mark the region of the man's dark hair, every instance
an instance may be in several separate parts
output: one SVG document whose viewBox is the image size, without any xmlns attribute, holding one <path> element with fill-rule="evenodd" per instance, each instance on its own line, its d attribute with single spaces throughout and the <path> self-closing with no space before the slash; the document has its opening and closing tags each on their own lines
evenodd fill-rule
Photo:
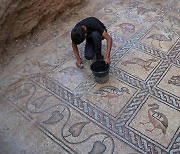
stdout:
<svg viewBox="0 0 180 154">
<path fill-rule="evenodd" d="M 85 39 L 86 36 L 85 35 L 86 33 L 84 29 L 80 26 L 77 26 L 73 28 L 71 32 L 71 38 L 73 43 L 78 44 L 82 43 Z"/>
</svg>

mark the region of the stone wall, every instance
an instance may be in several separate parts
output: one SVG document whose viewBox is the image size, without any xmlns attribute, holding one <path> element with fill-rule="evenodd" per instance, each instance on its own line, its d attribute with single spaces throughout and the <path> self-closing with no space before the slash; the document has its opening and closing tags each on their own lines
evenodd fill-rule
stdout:
<svg viewBox="0 0 180 154">
<path fill-rule="evenodd" d="M 30 32 L 33 28 L 42 23 L 52 21 L 57 15 L 66 10 L 67 7 L 75 5 L 81 2 L 81 0 L 0 0 L 0 43 L 11 40 L 18 37 L 26 34 Z"/>
</svg>

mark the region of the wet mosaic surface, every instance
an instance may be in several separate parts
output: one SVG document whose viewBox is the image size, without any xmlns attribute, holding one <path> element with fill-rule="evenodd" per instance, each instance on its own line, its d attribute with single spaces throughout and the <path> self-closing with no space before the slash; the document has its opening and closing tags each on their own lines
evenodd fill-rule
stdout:
<svg viewBox="0 0 180 154">
<path fill-rule="evenodd" d="M 58 37 L 54 40 L 45 45 L 34 50 L 23 63 L 23 64 L 11 67 L 11 71 L 7 71 L 3 68 L 0 84 L 1 85 L 0 94 L 3 99 L 14 107 L 24 116 L 50 138 L 55 142 L 63 146 L 69 153 L 88 154 L 149 153 L 155 154 L 168 153 L 176 154 L 180 153 L 180 45 L 180 4 L 178 0 L 148 0 L 142 1 L 138 0 L 120 1 L 109 1 L 89 15 L 95 16 L 102 20 L 106 26 L 113 39 L 113 45 L 111 59 L 110 79 L 108 83 L 104 84 L 97 84 L 89 68 L 89 62 L 84 59 L 84 68 L 80 69 L 76 68 L 74 55 L 72 54 L 71 43 L 68 35 Z M 81 55 L 83 55 L 83 44 L 80 48 Z M 103 50 L 104 52 L 106 43 L 103 42 Z M 74 20 L 73 25 L 78 21 Z"/>
</svg>

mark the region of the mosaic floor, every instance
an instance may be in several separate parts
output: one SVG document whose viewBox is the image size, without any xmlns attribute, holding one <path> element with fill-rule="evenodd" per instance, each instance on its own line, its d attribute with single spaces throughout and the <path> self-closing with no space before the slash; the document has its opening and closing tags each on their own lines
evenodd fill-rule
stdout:
<svg viewBox="0 0 180 154">
<path fill-rule="evenodd" d="M 23 54 L 16 56 L 13 60 L 17 62 L 1 69 L 0 92 L 0 96 L 27 119 L 56 144 L 62 146 L 68 153 L 89 154 L 136 154 L 141 153 L 164 154 L 168 153 L 173 154 L 180 154 L 180 1 L 176 0 L 135 0 L 117 1 L 113 0 L 111 1 L 103 1 L 103 4 L 94 6 L 94 10 L 87 10 L 83 8 L 77 11 L 81 16 L 73 20 L 68 22 L 67 32 L 44 44 L 43 46 L 35 48 L 30 54 Z M 80 50 L 84 63 L 84 69 L 76 68 L 75 63 L 76 59 L 72 53 L 70 37 L 69 36 L 70 30 L 81 17 L 85 17 L 90 15 L 97 17 L 103 21 L 113 39 L 113 44 L 111 56 L 110 81 L 104 84 L 97 84 L 89 68 L 90 64 L 83 56 L 83 52 L 84 44 L 80 46 Z M 103 53 L 106 48 L 106 42 L 103 42 Z"/>
</svg>

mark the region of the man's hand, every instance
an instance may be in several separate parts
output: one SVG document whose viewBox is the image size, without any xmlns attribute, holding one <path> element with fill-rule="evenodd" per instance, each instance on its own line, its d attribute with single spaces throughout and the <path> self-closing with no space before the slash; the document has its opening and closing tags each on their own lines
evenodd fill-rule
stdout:
<svg viewBox="0 0 180 154">
<path fill-rule="evenodd" d="M 79 68 L 81 68 L 82 62 L 82 60 L 80 59 L 76 61 L 76 66 Z"/>
<path fill-rule="evenodd" d="M 110 63 L 110 58 L 106 56 L 105 55 L 105 59 L 104 60 L 106 64 L 110 64 L 111 62 Z"/>
</svg>

